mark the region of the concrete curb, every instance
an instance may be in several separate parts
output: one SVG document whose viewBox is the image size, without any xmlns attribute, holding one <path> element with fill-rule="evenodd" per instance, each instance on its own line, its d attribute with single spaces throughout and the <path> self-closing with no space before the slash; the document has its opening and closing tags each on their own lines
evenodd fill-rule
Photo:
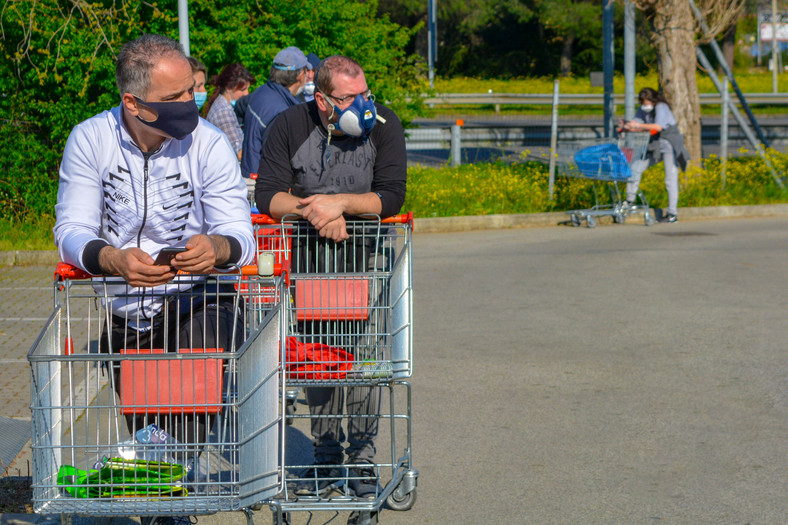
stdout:
<svg viewBox="0 0 788 525">
<path fill-rule="evenodd" d="M 0 251 L 0 266 L 31 266 L 35 265 L 54 266 L 60 261 L 57 250 L 26 251 L 18 250 L 16 251 Z"/>
<path fill-rule="evenodd" d="M 567 221 L 569 216 L 564 212 L 498 215 L 454 217 L 419 218 L 414 219 L 414 231 L 418 233 L 428 233 L 457 232 L 475 230 L 557 226 L 561 223 Z M 783 216 L 788 216 L 788 204 L 774 204 L 770 205 L 697 207 L 679 208 L 678 213 L 680 221 L 691 220 L 701 220 L 725 218 L 737 218 Z"/>
<path fill-rule="evenodd" d="M 556 226 L 569 219 L 565 212 L 550 212 L 548 213 L 516 214 L 423 218 L 414 218 L 414 231 L 418 233 L 438 233 L 493 229 L 501 229 Z M 680 221 L 691 220 L 701 220 L 725 218 L 746 218 L 780 216 L 788 216 L 788 204 L 771 204 L 769 205 L 756 205 L 678 208 Z M 19 266 L 42 265 L 55 266 L 59 261 L 57 250 L 50 251 L 0 251 L 0 266 Z M 611 221 L 599 221 L 602 223 Z"/>
</svg>

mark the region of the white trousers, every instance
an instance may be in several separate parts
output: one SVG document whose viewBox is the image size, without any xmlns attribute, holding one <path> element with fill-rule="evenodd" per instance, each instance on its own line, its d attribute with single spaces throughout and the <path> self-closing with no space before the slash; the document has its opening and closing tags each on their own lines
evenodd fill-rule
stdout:
<svg viewBox="0 0 788 525">
<path fill-rule="evenodd" d="M 665 174 L 665 185 L 668 196 L 668 204 L 667 213 L 676 215 L 679 195 L 678 167 L 673 150 L 669 152 L 663 152 L 662 157 Z M 628 202 L 633 203 L 635 202 L 642 174 L 648 166 L 648 160 L 634 162 L 631 167 L 632 177 L 626 186 L 626 198 Z"/>
</svg>

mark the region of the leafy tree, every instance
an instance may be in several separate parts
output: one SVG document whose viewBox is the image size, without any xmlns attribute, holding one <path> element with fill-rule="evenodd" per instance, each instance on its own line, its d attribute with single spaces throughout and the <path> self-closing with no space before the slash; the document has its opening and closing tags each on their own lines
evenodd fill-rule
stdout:
<svg viewBox="0 0 788 525">
<path fill-rule="evenodd" d="M 602 5 L 593 0 L 438 0 L 438 59 L 436 70 L 441 76 L 481 76 L 499 78 L 533 76 L 551 76 L 559 74 L 583 74 L 599 69 L 602 59 L 600 42 Z M 427 4 L 426 0 L 380 0 L 379 12 L 388 13 L 396 23 L 409 27 L 421 26 L 407 49 L 427 57 L 427 32 L 426 28 Z M 654 66 L 654 51 L 645 34 L 637 43 L 638 69 Z M 616 7 L 616 46 L 618 55 L 623 56 L 623 9 Z M 617 68 L 623 68 L 623 61 L 618 61 Z"/>
<path fill-rule="evenodd" d="M 260 85 L 267 78 L 274 56 L 284 47 L 295 45 L 306 53 L 313 52 L 322 58 L 335 54 L 343 54 L 355 59 L 363 66 L 370 87 L 380 101 L 390 106 L 406 124 L 422 111 L 418 97 L 411 96 L 420 92 L 419 76 L 421 65 L 418 57 L 408 54 L 405 49 L 415 30 L 404 28 L 392 22 L 387 15 L 379 16 L 377 1 L 361 2 L 354 0 L 334 0 L 322 3 L 304 0 L 237 0 L 231 3 L 223 3 L 219 10 L 215 0 L 192 0 L 189 4 L 191 53 L 205 62 L 211 72 L 217 73 L 226 63 L 241 62 L 255 75 Z"/>
<path fill-rule="evenodd" d="M 115 84 L 115 58 L 123 43 L 144 33 L 159 33 L 178 39 L 177 0 L 166 0 L 156 3 L 134 0 L 3 0 L 0 15 L 0 151 L 0 217 L 20 219 L 53 214 L 60 160 L 65 142 L 72 128 L 81 121 L 118 104 L 119 98 Z M 368 82 L 380 101 L 388 103 L 406 123 L 421 111 L 418 89 L 419 61 L 404 51 L 413 31 L 399 27 L 386 17 L 377 17 L 377 3 L 345 0 L 317 3 L 304 0 L 242 0 L 222 1 L 193 0 L 189 3 L 191 48 L 215 73 L 226 63 L 239 61 L 248 66 L 262 82 L 267 76 L 274 55 L 283 47 L 295 45 L 323 56 L 341 52 L 359 60 L 367 72 Z"/>
<path fill-rule="evenodd" d="M 157 31 L 168 22 L 165 14 L 154 6 L 128 0 L 97 2 L 41 0 L 37 1 L 5 0 L 0 19 L 0 148 L 4 153 L 0 158 L 0 216 L 20 218 L 53 213 L 54 199 L 57 187 L 57 170 L 62 149 L 71 129 L 76 123 L 117 103 L 118 95 L 114 80 L 115 53 L 123 42 L 143 31 Z"/>
<path fill-rule="evenodd" d="M 541 24 L 554 35 L 553 40 L 561 44 L 560 67 L 560 75 L 565 76 L 571 73 L 573 59 L 576 47 L 582 47 L 581 53 L 593 53 L 594 55 L 599 46 L 588 45 L 599 41 L 602 33 L 601 16 L 601 9 L 598 2 L 591 0 L 534 0 L 535 7 Z"/>
</svg>

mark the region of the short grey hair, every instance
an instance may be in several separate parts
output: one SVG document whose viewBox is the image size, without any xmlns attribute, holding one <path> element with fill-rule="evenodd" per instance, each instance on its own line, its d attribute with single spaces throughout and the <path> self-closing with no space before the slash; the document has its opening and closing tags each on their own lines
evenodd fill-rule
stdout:
<svg viewBox="0 0 788 525">
<path fill-rule="evenodd" d="M 142 98 L 146 98 L 150 87 L 152 70 L 162 58 L 172 56 L 187 58 L 180 43 L 163 35 L 153 34 L 145 34 L 140 37 L 124 44 L 118 54 L 116 64 L 116 83 L 121 97 L 126 93 L 130 93 Z"/>
<path fill-rule="evenodd" d="M 279 84 L 283 86 L 288 87 L 296 83 L 300 74 L 308 69 L 307 66 L 298 70 L 283 70 L 272 66 L 269 73 L 268 81 Z"/>
<path fill-rule="evenodd" d="M 346 56 L 340 55 L 333 55 L 322 61 L 318 70 L 315 80 L 316 88 L 322 93 L 330 96 L 334 89 L 334 79 L 337 75 L 342 74 L 354 78 L 363 73 L 363 69 L 358 62 Z"/>
</svg>

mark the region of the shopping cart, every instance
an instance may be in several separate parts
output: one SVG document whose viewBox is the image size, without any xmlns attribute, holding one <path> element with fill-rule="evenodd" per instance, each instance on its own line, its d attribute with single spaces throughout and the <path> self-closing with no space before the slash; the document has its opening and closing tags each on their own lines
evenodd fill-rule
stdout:
<svg viewBox="0 0 788 525">
<path fill-rule="evenodd" d="M 373 400 L 367 411 L 350 417 L 345 410 L 329 414 L 312 415 L 308 408 L 290 414 L 293 420 L 285 441 L 287 481 L 283 492 L 268 501 L 276 524 L 287 523 L 291 512 L 346 511 L 358 513 L 357 523 L 376 523 L 379 509 L 409 510 L 415 502 L 418 472 L 413 468 L 411 452 L 411 386 L 408 380 L 412 373 L 412 298 L 411 253 L 412 214 L 385 219 L 347 220 L 349 239 L 338 243 L 322 238 L 307 222 L 285 219 L 280 223 L 264 217 L 255 220 L 260 245 L 272 250 L 277 264 L 290 257 L 290 285 L 283 301 L 287 318 L 285 335 L 286 355 L 285 366 L 286 388 L 340 387 L 348 392 L 348 399 L 364 389 L 364 399 L 380 399 L 379 411 Z M 321 467 L 332 470 L 334 490 L 320 494 L 321 474 L 312 467 L 315 460 L 309 445 L 298 450 L 294 442 L 308 443 L 312 425 L 321 422 L 352 425 L 352 420 L 377 436 L 375 442 L 378 450 L 373 463 L 356 464 L 339 460 Z M 373 494 L 361 499 L 351 488 L 360 481 L 378 486 Z"/>
<path fill-rule="evenodd" d="M 180 275 L 162 290 L 147 289 L 143 300 L 163 306 L 149 327 L 145 318 L 118 317 L 117 305 L 140 298 L 117 277 L 94 277 L 62 263 L 56 271 L 54 311 L 28 354 L 32 377 L 33 506 L 37 514 L 61 514 L 68 524 L 74 515 L 101 516 L 205 515 L 223 511 L 247 510 L 284 490 L 283 405 L 279 394 L 285 384 L 281 368 L 286 274 L 263 276 L 257 266 L 238 269 L 235 273 L 204 276 Z M 228 341 L 227 347 L 205 347 L 209 341 Z M 130 335 L 132 324 L 148 337 Z"/>
<path fill-rule="evenodd" d="M 619 184 L 629 182 L 632 178 L 633 170 L 642 170 L 645 166 L 647 150 L 650 136 L 649 132 L 628 132 L 619 134 L 618 138 L 601 138 L 559 142 L 557 149 L 557 172 L 567 177 L 582 178 L 593 180 L 594 204 L 591 208 L 570 210 L 566 212 L 574 226 L 579 226 L 584 219 L 588 228 L 596 227 L 598 217 L 611 215 L 616 223 L 623 223 L 631 214 L 642 213 L 646 226 L 654 225 L 655 218 L 642 191 L 639 188 L 637 196 L 639 203 L 626 203 L 622 200 Z M 597 182 L 606 183 L 611 202 L 600 204 Z"/>
</svg>

